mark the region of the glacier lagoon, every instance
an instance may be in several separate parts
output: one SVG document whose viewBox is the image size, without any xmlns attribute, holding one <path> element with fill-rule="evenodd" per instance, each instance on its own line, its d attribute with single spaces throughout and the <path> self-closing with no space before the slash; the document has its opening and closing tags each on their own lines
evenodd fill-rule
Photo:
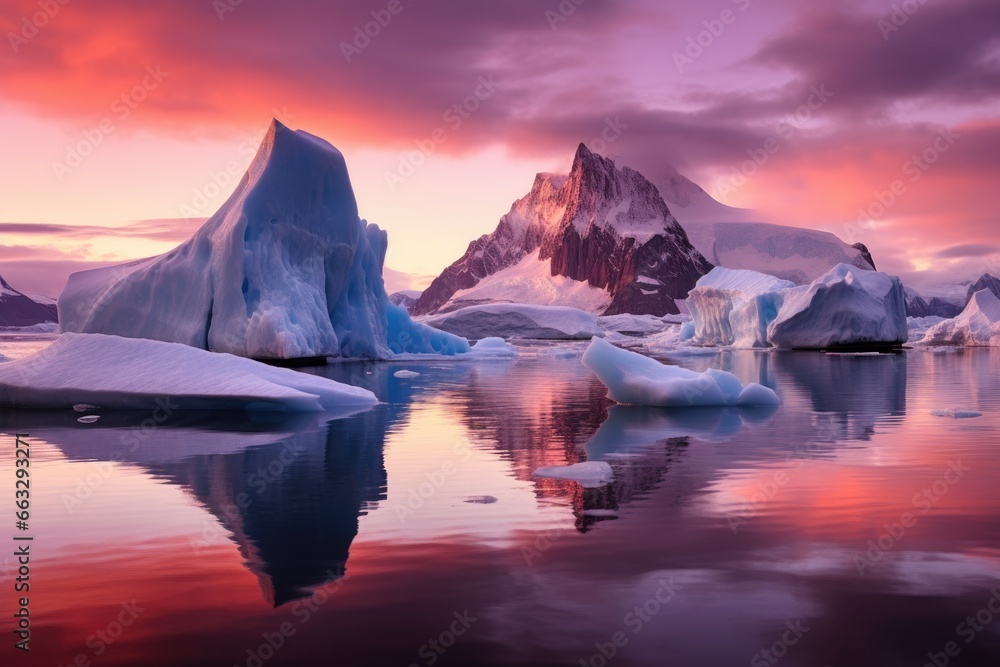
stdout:
<svg viewBox="0 0 1000 667">
<path fill-rule="evenodd" d="M 177 413 L 150 425 L 150 413 L 104 413 L 97 423 L 82 424 L 68 411 L 0 411 L 4 433 L 30 433 L 38 582 L 33 660 L 68 665 L 80 655 L 105 665 L 307 665 L 324 656 L 341 665 L 738 665 L 923 665 L 953 641 L 961 664 L 991 664 L 1000 653 L 1000 616 L 976 630 L 963 620 L 988 609 L 1000 581 L 1000 386 L 998 350 L 914 351 L 872 356 L 728 350 L 679 361 L 696 372 L 715 367 L 777 390 L 782 406 L 766 409 L 708 408 L 680 410 L 615 406 L 605 399 L 606 389 L 581 362 L 583 343 L 522 344 L 517 359 L 343 363 L 305 370 L 372 390 L 383 404 L 353 417 L 327 422 L 320 416 Z M 607 461 L 615 476 L 611 484 L 594 488 L 532 474 L 538 468 L 589 461 Z M 110 629 L 125 605 L 135 611 L 134 625 L 98 658 L 96 633 Z M 0 353 L 12 359 L 48 343 L 45 336 L 0 341 Z M 955 419 L 930 414 L 951 408 L 981 411 L 979 418 Z M 0 474 L 13 476 L 13 449 L 5 447 Z M 9 579 L 13 558 L 7 555 L 0 568 Z"/>
</svg>

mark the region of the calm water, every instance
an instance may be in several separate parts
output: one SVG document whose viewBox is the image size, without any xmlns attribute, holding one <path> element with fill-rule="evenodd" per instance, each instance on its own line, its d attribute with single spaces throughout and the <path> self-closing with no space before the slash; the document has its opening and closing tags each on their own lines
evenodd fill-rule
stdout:
<svg viewBox="0 0 1000 667">
<path fill-rule="evenodd" d="M 328 423 L 314 416 L 269 423 L 244 416 L 177 415 L 151 429 L 148 414 L 107 414 L 93 425 L 78 424 L 74 414 L 0 412 L 0 431 L 32 434 L 32 651 L 28 660 L 4 646 L 2 664 L 65 665 L 263 665 L 710 665 L 884 666 L 937 664 L 1000 665 L 1000 615 L 988 610 L 1000 577 L 1000 352 L 988 350 L 851 357 L 806 353 L 725 353 L 680 361 L 691 368 L 720 367 L 777 389 L 784 403 L 777 411 L 678 410 L 614 407 L 578 357 L 532 347 L 515 360 L 472 363 L 343 364 L 311 370 L 375 390 L 385 404 L 361 415 Z M 531 476 L 536 467 L 606 459 L 615 471 L 615 483 L 597 490 Z M 4 636 L 10 640 L 12 556 L 2 559 Z M 13 497 L 13 436 L 3 435 L 0 475 Z M 930 416 L 932 409 L 977 409 L 985 416 L 960 420 Z M 392 376 L 403 367 L 422 374 L 410 380 Z M 7 343 L 0 352 L 17 357 L 19 344 Z"/>
</svg>

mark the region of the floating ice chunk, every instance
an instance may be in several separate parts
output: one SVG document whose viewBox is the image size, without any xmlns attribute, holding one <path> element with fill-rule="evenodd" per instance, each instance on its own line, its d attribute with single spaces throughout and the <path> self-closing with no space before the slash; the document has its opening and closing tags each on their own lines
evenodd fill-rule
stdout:
<svg viewBox="0 0 1000 667">
<path fill-rule="evenodd" d="M 503 338 L 495 337 L 488 337 L 480 340 L 472 346 L 470 353 L 474 356 L 479 356 L 501 358 L 512 358 L 518 355 L 517 349 L 512 345 L 508 344 Z"/>
<path fill-rule="evenodd" d="M 807 286 L 792 288 L 784 292 L 784 301 L 776 318 L 768 325 L 767 340 L 776 347 L 791 349 L 824 349 L 843 346 L 898 346 L 905 343 L 908 337 L 904 288 L 899 278 L 845 264 L 840 264 Z"/>
<path fill-rule="evenodd" d="M 769 275 L 748 270 L 736 270 L 717 267 L 701 278 L 686 300 L 695 327 L 691 341 L 697 345 L 705 345 L 747 347 L 767 347 L 767 327 L 777 316 L 782 303 L 785 290 L 795 287 L 794 283 Z"/>
<path fill-rule="evenodd" d="M 579 482 L 584 488 L 594 488 L 606 485 L 614 479 L 613 471 L 608 463 L 601 461 L 588 461 L 570 465 L 545 467 L 536 469 L 533 474 L 538 477 L 542 477 L 571 480 Z"/>
<path fill-rule="evenodd" d="M 582 360 L 607 387 L 609 398 L 623 404 L 668 407 L 719 406 L 772 406 L 780 403 L 776 394 L 769 388 L 752 384 L 745 387 L 735 375 L 714 368 L 702 373 L 678 367 L 665 365 L 640 354 L 620 349 L 603 340 L 594 338 Z"/>
<path fill-rule="evenodd" d="M 77 419 L 78 422 L 86 424 L 94 423 L 100 419 L 100 415 L 89 415 L 85 416 L 82 416 Z"/>
<path fill-rule="evenodd" d="M 470 496 L 464 500 L 465 503 L 474 504 L 493 504 L 498 502 L 498 499 L 496 497 L 488 495 L 481 495 L 477 496 Z"/>
<path fill-rule="evenodd" d="M 100 405 L 104 409 L 143 409 L 272 410 L 298 412 L 324 411 L 357 412 L 374 406 L 378 401 L 372 392 L 325 378 L 276 367 L 233 355 L 209 352 L 181 344 L 104 335 L 66 333 L 39 353 L 0 366 L 0 407 L 69 408 L 81 404 Z"/>
<path fill-rule="evenodd" d="M 952 319 L 943 321 L 930 328 L 920 343 L 926 345 L 994 346 L 1000 346 L 1000 301 L 988 288 L 975 293 L 962 313 Z"/>
<path fill-rule="evenodd" d="M 394 377 L 403 379 L 407 379 L 419 377 L 421 373 L 408 370 L 399 370 L 394 373 Z"/>
<path fill-rule="evenodd" d="M 974 410 L 954 409 L 947 409 L 945 410 L 936 410 L 931 412 L 932 416 L 943 417 L 958 419 L 974 418 L 982 416 L 983 413 Z"/>
<path fill-rule="evenodd" d="M 473 306 L 427 318 L 425 323 L 447 332 L 470 339 L 480 339 L 490 337 L 534 339 L 585 339 L 602 334 L 595 314 L 571 307 L 505 303 Z"/>
<path fill-rule="evenodd" d="M 73 410 L 77 412 L 86 412 L 96 410 L 99 408 L 97 406 L 89 405 L 90 404 L 80 403 L 82 404 L 77 404 L 73 406 Z"/>
</svg>

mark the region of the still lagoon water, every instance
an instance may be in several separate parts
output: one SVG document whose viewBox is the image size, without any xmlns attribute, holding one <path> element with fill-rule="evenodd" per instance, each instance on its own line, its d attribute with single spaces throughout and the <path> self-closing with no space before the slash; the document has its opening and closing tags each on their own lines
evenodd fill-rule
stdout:
<svg viewBox="0 0 1000 667">
<path fill-rule="evenodd" d="M 723 409 L 671 410 L 615 406 L 579 358 L 585 346 L 524 346 L 519 359 L 481 362 L 344 363 L 304 370 L 370 388 L 384 403 L 369 411 L 334 421 L 316 415 L 284 419 L 232 415 L 104 413 L 96 423 L 80 424 L 75 413 L 0 411 L 0 475 L 14 504 L 14 432 L 30 433 L 32 490 L 31 653 L 15 655 L 12 618 L 17 558 L 2 551 L 4 665 L 344 665 L 721 666 L 1000 665 L 1000 352 L 991 350 L 864 356 L 738 351 L 675 360 L 698 371 L 714 366 L 775 388 L 784 404 L 769 412 Z M 598 488 L 532 476 L 536 467 L 604 460 L 615 470 L 614 483 Z M 4 340 L 0 352 L 11 358 L 48 343 L 46 339 Z M 949 407 L 982 412 L 978 418 L 958 419 L 931 415 Z M 421 375 L 397 379 L 402 368 Z"/>
</svg>

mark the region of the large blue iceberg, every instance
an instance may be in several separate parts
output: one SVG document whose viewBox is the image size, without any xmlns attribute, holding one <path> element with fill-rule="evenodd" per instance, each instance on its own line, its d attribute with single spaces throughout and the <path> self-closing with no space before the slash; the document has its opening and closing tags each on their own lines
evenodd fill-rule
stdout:
<svg viewBox="0 0 1000 667">
<path fill-rule="evenodd" d="M 258 359 L 289 359 L 332 356 L 384 359 L 398 353 L 458 354 L 470 350 L 467 340 L 412 321 L 406 311 L 389 303 L 381 274 L 388 242 L 386 232 L 361 219 L 343 155 L 331 144 L 301 130 L 293 131 L 274 120 L 254 160 L 230 198 L 188 241 L 164 255 L 126 264 L 72 274 L 57 304 L 62 332 L 98 333 L 171 342 Z"/>
</svg>

